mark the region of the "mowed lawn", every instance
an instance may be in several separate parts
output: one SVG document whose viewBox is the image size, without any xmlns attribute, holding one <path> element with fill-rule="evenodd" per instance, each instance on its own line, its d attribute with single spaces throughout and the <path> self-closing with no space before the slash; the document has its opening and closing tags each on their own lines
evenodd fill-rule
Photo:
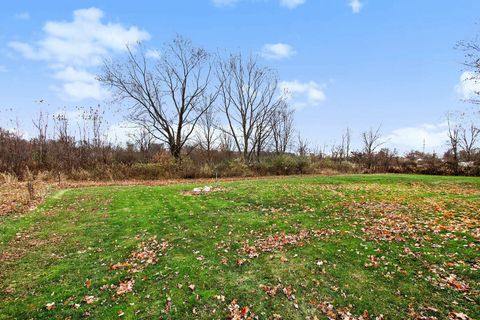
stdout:
<svg viewBox="0 0 480 320">
<path fill-rule="evenodd" d="M 52 194 L 38 209 L 20 216 L 0 217 L 0 319 L 118 319 L 348 319 L 431 319 L 480 319 L 480 178 L 391 175 L 351 176 L 279 178 L 213 183 L 213 191 L 198 196 L 190 192 L 197 184 L 183 184 L 164 186 L 92 187 L 62 191 Z"/>
</svg>

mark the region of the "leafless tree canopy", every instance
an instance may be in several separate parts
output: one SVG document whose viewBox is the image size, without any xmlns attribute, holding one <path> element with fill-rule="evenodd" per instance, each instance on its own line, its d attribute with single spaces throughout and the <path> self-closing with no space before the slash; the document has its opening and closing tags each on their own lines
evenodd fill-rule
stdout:
<svg viewBox="0 0 480 320">
<path fill-rule="evenodd" d="M 466 152 L 468 158 L 471 158 L 473 152 L 478 141 L 479 136 L 480 132 L 480 129 L 476 127 L 472 122 L 471 124 L 466 127 L 462 127 L 460 133 L 460 142 L 459 142 L 462 149 L 462 150 Z"/>
<path fill-rule="evenodd" d="M 37 150 L 37 154 L 38 160 L 41 165 L 45 165 L 46 159 L 47 147 L 46 149 L 47 141 L 47 133 L 49 124 L 48 113 L 40 112 L 37 118 L 32 121 L 35 128 L 37 132 L 37 139 L 34 141 L 36 145 Z"/>
<path fill-rule="evenodd" d="M 271 119 L 272 137 L 272 141 L 274 149 L 276 154 L 281 154 L 286 153 L 291 144 L 292 137 L 294 128 L 293 125 L 293 117 L 294 111 L 290 109 L 285 101 L 281 101 L 278 107 L 273 113 Z"/>
<path fill-rule="evenodd" d="M 211 68 L 209 60 L 209 54 L 203 49 L 194 47 L 190 41 L 179 36 L 167 44 L 162 52 L 162 56 L 159 62 L 153 63 L 147 59 L 143 51 L 136 53 L 129 48 L 127 60 L 120 63 L 106 62 L 99 80 L 113 90 L 117 101 L 127 102 L 132 107 L 130 116 L 131 120 L 146 129 L 156 138 L 164 142 L 168 145 L 171 154 L 178 160 L 181 156 L 182 149 L 189 140 L 200 118 L 213 104 L 217 96 L 215 92 L 210 92 Z"/>
<path fill-rule="evenodd" d="M 351 133 L 349 128 L 347 128 L 342 134 L 340 143 L 338 145 L 333 143 L 332 147 L 331 154 L 334 159 L 342 161 L 344 160 L 348 160 L 350 153 L 351 137 Z"/>
<path fill-rule="evenodd" d="M 378 148 L 386 142 L 382 140 L 382 136 L 380 132 L 380 127 L 378 127 L 375 131 L 372 127 L 369 130 L 362 133 L 362 139 L 364 151 L 367 155 L 372 155 L 377 149 Z"/>
<path fill-rule="evenodd" d="M 447 133 L 448 137 L 448 142 L 453 158 L 453 165 L 455 174 L 458 174 L 459 160 L 459 156 L 460 132 L 460 126 L 456 123 L 451 121 L 451 115 L 447 115 L 448 129 Z"/>
<path fill-rule="evenodd" d="M 256 155 L 257 159 L 271 134 L 271 117 L 282 101 L 278 96 L 277 87 L 278 81 L 274 72 L 270 69 L 259 65 L 256 57 L 250 56 L 246 59 L 240 54 L 232 55 L 218 63 L 217 72 L 219 84 L 220 108 L 226 119 L 227 125 L 222 130 L 232 137 L 234 145 L 246 162 L 251 162 Z"/>
<path fill-rule="evenodd" d="M 387 141 L 382 140 L 382 136 L 380 132 L 380 125 L 375 131 L 372 127 L 367 131 L 363 132 L 361 136 L 363 145 L 364 152 L 367 159 L 367 165 L 368 169 L 371 169 L 373 164 L 373 159 L 376 150 Z"/>
<path fill-rule="evenodd" d="M 151 133 L 143 127 L 138 130 L 136 130 L 129 135 L 129 137 L 133 143 L 141 153 L 145 153 L 149 151 L 155 139 Z"/>
<path fill-rule="evenodd" d="M 464 64 L 469 72 L 473 75 L 466 79 L 468 81 L 473 81 L 479 84 L 480 80 L 480 40 L 477 36 L 477 38 L 471 41 L 462 41 L 458 43 L 458 47 L 463 51 L 465 56 L 465 60 Z M 477 103 L 475 104 L 480 104 L 480 92 L 478 91 L 474 93 L 479 97 L 470 100 L 470 102 Z"/>
<path fill-rule="evenodd" d="M 205 152 L 205 155 L 208 162 L 211 162 L 212 158 L 212 152 L 216 146 L 217 140 L 219 139 L 218 130 L 219 124 L 215 112 L 214 108 L 209 108 L 202 116 L 199 121 L 198 125 L 197 134 L 197 143 L 202 151 Z"/>
<path fill-rule="evenodd" d="M 301 156 L 305 156 L 307 155 L 309 151 L 308 146 L 309 143 L 308 140 L 303 137 L 299 134 L 298 133 L 297 140 L 297 153 Z"/>
</svg>

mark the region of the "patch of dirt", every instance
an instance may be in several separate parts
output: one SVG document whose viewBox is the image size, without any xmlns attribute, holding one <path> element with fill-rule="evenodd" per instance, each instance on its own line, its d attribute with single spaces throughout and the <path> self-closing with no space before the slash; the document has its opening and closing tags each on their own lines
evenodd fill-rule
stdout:
<svg viewBox="0 0 480 320">
<path fill-rule="evenodd" d="M 33 198 L 31 198 L 26 182 L 18 182 L 0 183 L 0 216 L 4 216 L 19 215 L 30 211 L 36 208 L 45 198 L 48 193 L 52 188 L 52 186 L 45 182 L 35 181 L 33 184 Z"/>
</svg>

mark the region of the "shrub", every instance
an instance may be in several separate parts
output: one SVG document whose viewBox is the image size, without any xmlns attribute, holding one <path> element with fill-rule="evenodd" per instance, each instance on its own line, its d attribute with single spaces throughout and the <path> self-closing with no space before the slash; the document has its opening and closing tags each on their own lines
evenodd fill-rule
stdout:
<svg viewBox="0 0 480 320">
<path fill-rule="evenodd" d="M 328 174 L 335 173 L 360 173 L 363 168 L 357 164 L 347 161 L 334 161 L 330 159 L 319 159 L 314 161 L 310 171 L 313 173 L 324 173 L 328 172 Z"/>
<path fill-rule="evenodd" d="M 215 177 L 215 173 L 216 171 L 215 167 L 207 163 L 206 163 L 202 165 L 201 165 L 198 170 L 198 177 L 201 178 L 210 178 Z"/>
<path fill-rule="evenodd" d="M 226 162 L 222 164 L 219 168 L 220 175 L 224 177 L 243 177 L 250 176 L 254 175 L 252 170 L 250 168 L 243 160 L 243 159 L 238 158 Z"/>
<path fill-rule="evenodd" d="M 256 165 L 256 169 L 260 174 L 265 175 L 271 174 L 276 175 L 281 175 L 302 174 L 310 172 L 311 162 L 309 158 L 303 156 L 287 155 L 279 155 L 268 158 Z"/>
</svg>

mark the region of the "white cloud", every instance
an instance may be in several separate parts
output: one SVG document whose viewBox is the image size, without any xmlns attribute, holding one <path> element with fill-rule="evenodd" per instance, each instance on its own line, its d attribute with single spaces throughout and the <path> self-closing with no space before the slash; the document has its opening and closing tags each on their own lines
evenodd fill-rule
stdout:
<svg viewBox="0 0 480 320">
<path fill-rule="evenodd" d="M 236 4 L 239 0 L 211 0 L 211 1 L 215 6 L 219 7 L 232 6 Z"/>
<path fill-rule="evenodd" d="M 108 140 L 115 144 L 122 145 L 126 145 L 127 143 L 132 141 L 131 137 L 136 131 L 137 133 L 139 129 L 138 125 L 128 121 L 124 121 L 110 125 L 106 133 Z"/>
<path fill-rule="evenodd" d="M 95 80 L 90 82 L 76 81 L 66 82 L 59 86 L 51 86 L 50 88 L 54 91 L 58 92 L 60 97 L 65 100 L 74 101 L 79 101 L 87 99 L 91 99 L 100 100 L 107 98 L 109 96 L 109 92 L 104 89 L 99 82 Z"/>
<path fill-rule="evenodd" d="M 95 75 L 85 70 L 69 66 L 59 70 L 52 76 L 57 79 L 63 82 L 61 88 L 54 87 L 54 89 L 65 95 L 65 98 L 69 98 L 73 100 L 78 101 L 90 98 L 100 100 L 108 96 L 108 91 L 104 89 L 96 79 Z"/>
<path fill-rule="evenodd" d="M 399 148 L 405 151 L 414 150 L 422 151 L 424 144 L 426 151 L 440 150 L 444 148 L 447 140 L 448 124 L 444 122 L 443 123 L 433 124 L 424 124 L 417 127 L 406 127 L 393 130 L 391 134 L 386 137 L 386 138 L 391 145 Z"/>
<path fill-rule="evenodd" d="M 475 98 L 480 98 L 480 80 L 479 75 L 469 71 L 464 71 L 461 76 L 459 84 L 456 87 L 457 92 L 461 95 L 462 98 L 467 100 Z"/>
<path fill-rule="evenodd" d="M 285 95 L 287 99 L 292 105 L 296 110 L 301 109 L 305 107 L 312 106 L 316 106 L 326 100 L 326 96 L 321 85 L 313 81 L 303 83 L 296 80 L 294 81 L 283 81 L 279 83 L 279 88 Z"/>
<path fill-rule="evenodd" d="M 153 49 L 148 49 L 145 54 L 146 57 L 150 59 L 159 59 L 161 56 L 161 52 L 159 50 Z"/>
<path fill-rule="evenodd" d="M 29 20 L 30 18 L 30 16 L 29 12 L 21 12 L 14 15 L 15 20 L 16 19 L 19 20 Z"/>
<path fill-rule="evenodd" d="M 360 0 L 350 0 L 349 2 L 349 6 L 350 6 L 353 13 L 359 13 L 363 7 L 364 6 L 363 3 L 362 4 Z"/>
<path fill-rule="evenodd" d="M 35 43 L 15 42 L 10 42 L 9 46 L 21 54 L 27 59 L 46 61 L 53 70 L 55 78 L 64 82 L 62 86 L 63 92 L 67 97 L 79 100 L 89 98 L 98 99 L 102 96 L 100 87 L 92 75 L 88 72 L 88 68 L 96 67 L 100 65 L 105 57 L 127 50 L 126 45 L 134 45 L 138 42 L 149 40 L 151 35 L 135 26 L 125 27 L 118 23 L 102 23 L 104 13 L 99 9 L 93 8 L 81 9 L 73 12 L 73 21 L 47 21 L 43 28 L 43 38 Z"/>
<path fill-rule="evenodd" d="M 279 2 L 280 6 L 285 7 L 289 9 L 293 9 L 305 3 L 307 1 L 305 0 L 280 0 Z M 211 2 L 214 6 L 221 7 L 231 7 L 243 0 L 211 0 Z M 251 0 L 252 2 L 256 0 Z"/>
<path fill-rule="evenodd" d="M 307 1 L 305 0 L 281 0 L 280 3 L 280 5 L 289 9 L 293 9 L 305 3 Z"/>
<path fill-rule="evenodd" d="M 293 47 L 287 44 L 281 43 L 277 43 L 275 44 L 265 44 L 262 49 L 261 54 L 264 58 L 271 59 L 276 59 L 276 60 L 290 57 L 296 54 L 296 52 L 293 48 Z"/>
</svg>

